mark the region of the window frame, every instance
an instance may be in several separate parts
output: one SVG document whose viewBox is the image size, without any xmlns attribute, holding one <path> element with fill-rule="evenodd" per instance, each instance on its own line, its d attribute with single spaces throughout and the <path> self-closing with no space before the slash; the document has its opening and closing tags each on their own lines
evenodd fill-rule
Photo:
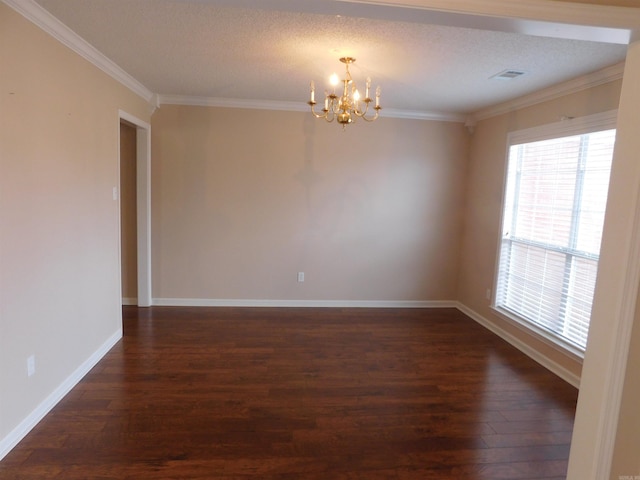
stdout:
<svg viewBox="0 0 640 480">
<path fill-rule="evenodd" d="M 500 209 L 500 220 L 498 228 L 492 295 L 490 301 L 490 308 L 500 317 L 504 319 L 519 329 L 535 337 L 553 348 L 571 356 L 580 361 L 584 358 L 584 350 L 580 346 L 537 324 L 523 317 L 518 316 L 496 304 L 499 282 L 501 247 L 503 242 L 502 233 L 505 216 L 505 204 L 507 200 L 507 190 L 510 148 L 515 145 L 590 133 L 617 128 L 617 109 L 577 118 L 562 117 L 561 121 L 515 131 L 508 132 L 505 149 Z"/>
</svg>

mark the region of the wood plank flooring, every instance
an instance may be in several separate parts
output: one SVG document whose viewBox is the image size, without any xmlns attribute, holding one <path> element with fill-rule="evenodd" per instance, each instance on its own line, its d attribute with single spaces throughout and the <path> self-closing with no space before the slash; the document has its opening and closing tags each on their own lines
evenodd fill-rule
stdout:
<svg viewBox="0 0 640 480">
<path fill-rule="evenodd" d="M 349 480 L 356 479 L 484 480 L 565 479 L 577 390 L 549 372 L 455 309 L 331 309 L 124 307 L 124 338 L 0 464 L 0 479 L 266 479 Z"/>
</svg>

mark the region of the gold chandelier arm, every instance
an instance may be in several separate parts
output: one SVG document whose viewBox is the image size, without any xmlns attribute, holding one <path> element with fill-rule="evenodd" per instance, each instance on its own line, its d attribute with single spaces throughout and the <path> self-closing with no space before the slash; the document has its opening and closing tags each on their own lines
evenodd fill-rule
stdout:
<svg viewBox="0 0 640 480">
<path fill-rule="evenodd" d="M 367 117 L 368 110 L 369 108 L 369 104 L 373 101 L 369 98 L 364 100 L 365 106 L 364 110 L 355 110 L 354 112 L 356 116 L 362 118 L 368 122 L 372 122 L 379 117 L 379 113 L 382 108 L 378 105 L 374 107 L 375 113 L 373 116 Z"/>
<path fill-rule="evenodd" d="M 367 98 L 363 100 L 363 102 L 365 105 L 364 110 L 361 110 L 356 108 L 354 111 L 355 114 L 359 117 L 364 117 L 368 111 L 369 105 L 371 101 L 371 100 Z"/>
<path fill-rule="evenodd" d="M 317 103 L 318 102 L 312 101 L 307 102 L 307 104 L 311 106 L 311 113 L 313 114 L 315 118 L 323 118 L 329 123 L 333 121 L 335 116 L 333 111 L 325 109 L 322 110 L 322 113 L 317 113 L 314 108 Z"/>
<path fill-rule="evenodd" d="M 372 122 L 377 119 L 379 115 L 379 111 L 380 111 L 382 107 L 381 107 L 377 106 L 379 107 L 374 107 L 375 109 L 375 115 L 372 117 L 367 118 L 364 114 L 360 117 L 362 118 L 366 121 L 368 122 Z"/>
</svg>

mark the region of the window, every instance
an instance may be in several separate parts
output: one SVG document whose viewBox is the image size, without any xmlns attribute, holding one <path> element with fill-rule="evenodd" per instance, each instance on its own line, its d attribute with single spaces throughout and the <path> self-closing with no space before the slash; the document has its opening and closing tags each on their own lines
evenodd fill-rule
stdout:
<svg viewBox="0 0 640 480">
<path fill-rule="evenodd" d="M 552 126 L 515 133 L 509 138 L 508 165 L 497 279 L 495 307 L 501 311 L 559 343 L 585 350 L 596 278 L 615 135 L 615 115 L 608 115 L 569 120 Z"/>
</svg>

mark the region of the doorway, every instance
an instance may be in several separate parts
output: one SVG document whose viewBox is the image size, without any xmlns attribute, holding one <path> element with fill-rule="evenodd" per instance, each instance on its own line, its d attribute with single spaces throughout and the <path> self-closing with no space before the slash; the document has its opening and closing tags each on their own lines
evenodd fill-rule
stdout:
<svg viewBox="0 0 640 480">
<path fill-rule="evenodd" d="M 119 145 L 120 149 L 119 168 L 119 179 L 121 231 L 120 254 L 121 266 L 122 304 L 147 307 L 152 305 L 151 289 L 150 200 L 150 125 L 125 112 L 119 111 Z"/>
<path fill-rule="evenodd" d="M 119 194 L 120 204 L 120 249 L 121 271 L 121 289 L 122 305 L 137 305 L 138 301 L 137 284 L 137 239 L 136 188 L 136 127 L 128 122 L 121 120 L 120 125 L 120 171 Z"/>
</svg>

